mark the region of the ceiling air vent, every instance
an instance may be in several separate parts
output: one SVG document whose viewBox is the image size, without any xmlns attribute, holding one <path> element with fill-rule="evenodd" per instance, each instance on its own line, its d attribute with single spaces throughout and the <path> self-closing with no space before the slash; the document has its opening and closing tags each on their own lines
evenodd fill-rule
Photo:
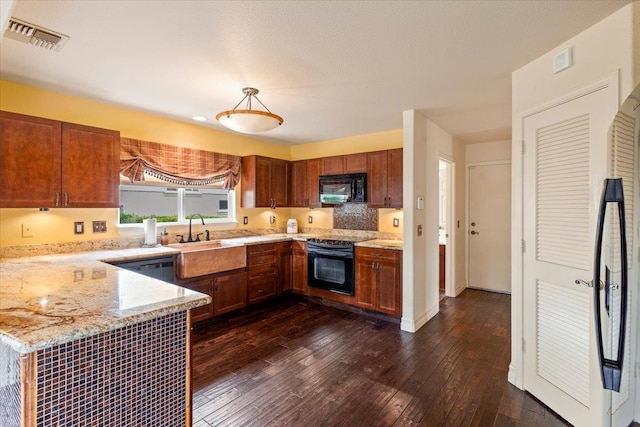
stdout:
<svg viewBox="0 0 640 427">
<path fill-rule="evenodd" d="M 31 24 L 12 17 L 9 21 L 9 23 L 4 35 L 9 38 L 31 44 L 38 47 L 53 51 L 59 51 L 65 44 L 69 38 L 68 36 Z"/>
</svg>

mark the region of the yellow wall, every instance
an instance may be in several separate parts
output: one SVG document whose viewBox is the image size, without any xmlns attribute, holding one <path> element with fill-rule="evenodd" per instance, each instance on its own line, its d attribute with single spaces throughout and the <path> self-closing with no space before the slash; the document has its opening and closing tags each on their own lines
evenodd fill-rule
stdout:
<svg viewBox="0 0 640 427">
<path fill-rule="evenodd" d="M 387 131 L 329 140 L 315 142 L 291 147 L 291 156 L 290 160 L 298 160 L 330 156 L 382 150 L 396 148 L 402 148 L 402 129 Z"/>
<path fill-rule="evenodd" d="M 120 131 L 121 136 L 242 156 L 256 154 L 277 158 L 292 160 L 402 147 L 402 130 L 397 130 L 313 143 L 291 147 L 237 134 L 220 131 L 192 123 L 175 120 L 121 107 L 32 87 L 0 79 L 0 110 L 8 111 Z M 0 246 L 71 242 L 102 239 L 143 234 L 142 227 L 118 227 L 118 209 L 52 209 L 48 212 L 41 212 L 37 209 L 0 209 Z M 240 194 L 237 190 L 236 205 L 237 224 L 231 229 L 284 229 L 288 218 L 297 218 L 301 226 L 320 229 L 333 228 L 333 209 L 310 209 L 279 208 L 274 211 L 269 209 L 244 209 L 240 207 Z M 392 217 L 401 217 L 402 211 L 381 208 L 379 212 L 379 231 L 402 233 L 402 228 L 392 228 Z M 96 234 L 91 232 L 91 221 L 106 220 L 108 232 Z M 74 224 L 77 220 L 85 223 L 85 234 L 74 235 Z M 184 224 L 166 227 L 172 236 L 185 230 Z M 22 237 L 22 224 L 33 227 L 33 237 Z M 276 223 L 271 225 L 268 218 L 272 215 L 276 215 Z M 208 224 L 207 229 L 216 230 L 225 228 Z M 307 219 L 309 215 L 314 216 L 314 224 L 308 224 Z M 249 225 L 242 225 L 243 216 L 248 216 Z"/>
</svg>

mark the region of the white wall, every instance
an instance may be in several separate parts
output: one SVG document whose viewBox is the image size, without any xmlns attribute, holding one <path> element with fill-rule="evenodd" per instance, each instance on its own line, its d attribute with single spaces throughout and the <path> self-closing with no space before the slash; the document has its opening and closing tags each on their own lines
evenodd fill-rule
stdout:
<svg viewBox="0 0 640 427">
<path fill-rule="evenodd" d="M 511 161 L 511 140 L 502 140 L 493 142 L 466 144 L 465 149 L 466 163 L 475 163 L 497 161 Z"/>
<path fill-rule="evenodd" d="M 401 329 L 412 332 L 416 331 L 439 311 L 438 276 L 439 272 L 438 231 L 438 208 L 439 158 L 444 157 L 456 163 L 454 218 L 460 219 L 459 213 L 464 213 L 464 184 L 458 189 L 458 181 L 464 182 L 464 149 L 447 132 L 418 112 L 411 110 L 403 113 L 404 208 L 405 227 L 403 237 L 404 241 L 403 260 L 403 313 Z M 456 266 L 452 283 L 456 284 L 461 276 L 458 271 L 464 272 L 464 245 L 458 247 L 458 234 L 454 228 L 451 241 L 455 249 Z M 417 196 L 425 197 L 424 208 L 419 210 L 416 205 Z M 422 226 L 422 235 L 418 237 L 417 230 L 418 226 Z M 463 216 L 460 224 L 464 224 Z M 460 190 L 463 196 L 459 198 Z"/>
<path fill-rule="evenodd" d="M 581 33 L 513 73 L 512 82 L 513 141 L 521 141 L 523 113 L 540 105 L 549 103 L 575 90 L 613 74 L 618 77 L 619 86 L 619 102 L 624 101 L 628 95 L 640 82 L 640 2 L 634 2 Z M 522 237 L 521 168 L 521 157 L 520 144 L 514 144 L 512 148 L 512 230 L 512 357 L 508 379 L 517 386 L 522 387 L 522 274 L 521 255 L 519 250 Z M 573 48 L 573 67 L 556 74 L 551 73 L 552 56 L 568 47 Z M 636 395 L 635 419 L 640 421 L 640 399 Z M 636 379 L 636 389 L 640 390 L 640 380 Z M 634 325 L 638 336 L 638 326 Z M 638 300 L 634 305 L 638 308 Z"/>
</svg>

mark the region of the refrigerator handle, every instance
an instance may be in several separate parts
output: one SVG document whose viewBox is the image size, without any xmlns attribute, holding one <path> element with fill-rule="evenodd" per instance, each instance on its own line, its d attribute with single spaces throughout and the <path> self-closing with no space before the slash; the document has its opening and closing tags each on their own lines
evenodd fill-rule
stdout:
<svg viewBox="0 0 640 427">
<path fill-rule="evenodd" d="M 621 293 L 619 333 L 616 359 L 608 359 L 604 357 L 603 348 L 603 340 L 601 327 L 600 286 L 593 286 L 594 298 L 594 308 L 596 343 L 603 384 L 604 388 L 619 392 L 620 388 L 626 336 L 626 318 L 628 298 L 627 283 L 628 285 L 626 231 L 623 187 L 621 178 L 617 179 L 605 179 L 599 211 L 596 233 L 594 260 L 594 276 L 593 283 L 600 283 L 601 277 L 602 244 L 606 207 L 607 203 L 616 203 L 618 207 L 620 242 L 621 283 L 620 288 Z M 608 278 L 604 288 L 610 287 Z"/>
</svg>

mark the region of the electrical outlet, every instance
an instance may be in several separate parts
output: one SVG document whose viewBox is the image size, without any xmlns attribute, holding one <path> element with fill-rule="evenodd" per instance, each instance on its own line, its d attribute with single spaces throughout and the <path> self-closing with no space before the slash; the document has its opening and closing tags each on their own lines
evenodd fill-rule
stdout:
<svg viewBox="0 0 640 427">
<path fill-rule="evenodd" d="M 33 229 L 31 225 L 26 224 L 22 224 L 22 237 L 24 238 L 31 237 L 35 236 L 33 234 Z"/>
<path fill-rule="evenodd" d="M 393 221 L 393 227 L 399 227 L 399 218 L 394 218 Z"/>
<path fill-rule="evenodd" d="M 246 225 L 249 223 L 249 220 L 247 216 L 244 216 L 243 219 L 243 224 Z"/>
<path fill-rule="evenodd" d="M 270 215 L 270 224 L 275 224 L 276 220 L 276 218 L 273 214 L 271 217 Z"/>
<path fill-rule="evenodd" d="M 84 234 L 84 222 L 74 222 L 74 234 Z"/>
<path fill-rule="evenodd" d="M 312 216 L 308 216 L 308 223 L 311 224 L 313 223 L 313 218 Z"/>
<path fill-rule="evenodd" d="M 107 231 L 106 221 L 93 221 L 92 224 L 94 233 L 102 233 Z"/>
</svg>

